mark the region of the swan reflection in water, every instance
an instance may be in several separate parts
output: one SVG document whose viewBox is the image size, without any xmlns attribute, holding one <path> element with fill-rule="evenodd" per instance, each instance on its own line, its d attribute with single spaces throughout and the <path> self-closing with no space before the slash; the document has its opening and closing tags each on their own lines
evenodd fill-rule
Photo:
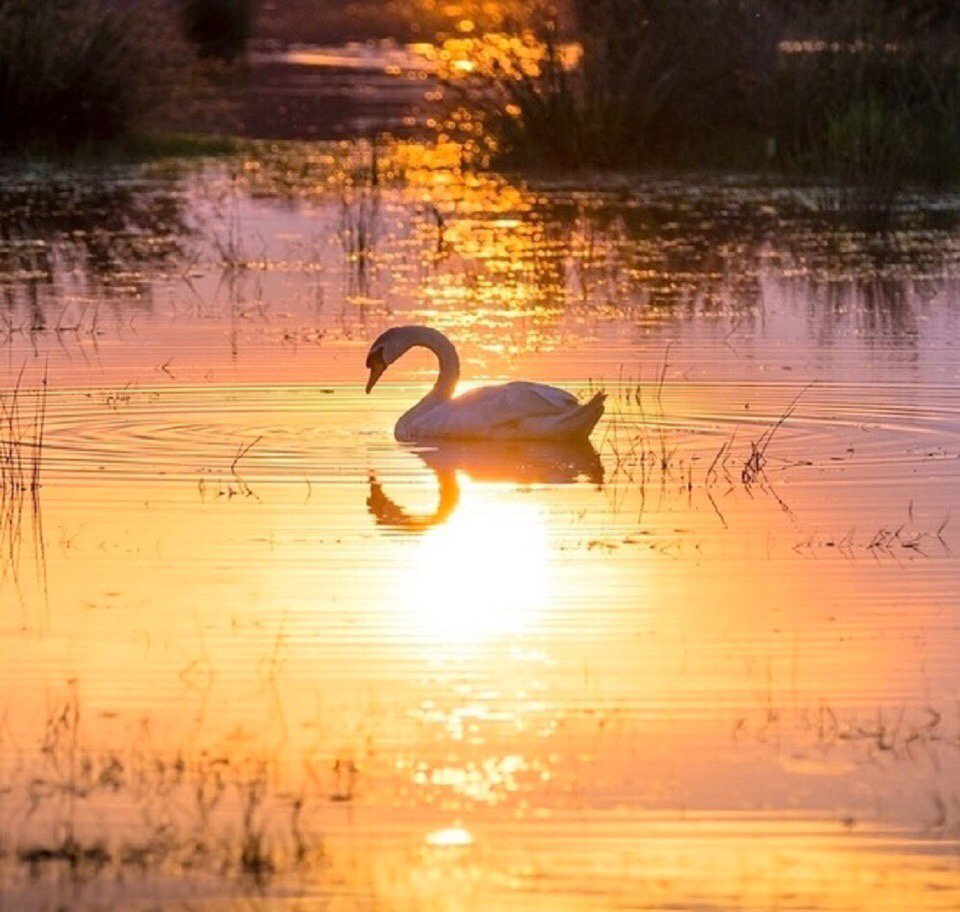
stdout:
<svg viewBox="0 0 960 912">
<path fill-rule="evenodd" d="M 419 514 L 409 513 L 385 493 L 374 472 L 370 473 L 367 506 L 377 525 L 408 531 L 422 531 L 441 524 L 448 520 L 459 504 L 461 492 L 456 473 L 462 472 L 474 481 L 498 483 L 562 485 L 586 481 L 601 487 L 604 475 L 602 463 L 598 453 L 589 442 L 567 443 L 525 442 L 492 444 L 484 441 L 444 442 L 435 448 L 415 450 L 416 454 L 436 475 L 438 490 L 437 508 L 431 513 Z"/>
<path fill-rule="evenodd" d="M 544 509 L 527 498 L 511 496 L 509 491 L 496 491 L 496 484 L 531 485 L 536 484 L 569 485 L 582 480 L 598 486 L 603 483 L 603 468 L 596 450 L 588 443 L 489 443 L 452 441 L 433 448 L 414 451 L 436 477 L 439 493 L 436 510 L 424 513 L 410 513 L 387 495 L 371 472 L 367 508 L 383 530 L 417 533 L 416 542 L 409 541 L 401 554 L 402 580 L 395 586 L 390 614 L 398 641 L 407 638 L 421 648 L 424 643 L 443 644 L 456 652 L 532 631 L 549 610 L 556 610 L 556 569 Z M 475 483 L 464 489 L 461 503 L 460 474 Z M 492 484 L 489 492 L 478 491 L 486 482 Z M 448 654 L 434 651 L 434 658 Z"/>
</svg>

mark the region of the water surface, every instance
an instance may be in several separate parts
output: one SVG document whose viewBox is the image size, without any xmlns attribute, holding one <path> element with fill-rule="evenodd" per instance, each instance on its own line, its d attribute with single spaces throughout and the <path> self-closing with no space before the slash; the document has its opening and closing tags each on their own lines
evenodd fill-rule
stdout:
<svg viewBox="0 0 960 912">
<path fill-rule="evenodd" d="M 0 895 L 6 908 L 142 907 L 400 909 L 948 909 L 960 902 L 957 533 L 960 455 L 956 200 L 913 201 L 885 237 L 824 211 L 823 195 L 725 180 L 532 185 L 466 172 L 457 147 L 380 149 L 374 180 L 369 147 L 340 145 L 267 149 L 249 160 L 170 169 L 19 175 L 4 182 L 0 272 L 5 408 L 19 376 L 20 438 L 27 440 L 44 375 L 47 387 L 40 496 L 4 499 L 0 632 Z M 443 328 L 460 346 L 466 384 L 525 377 L 610 396 L 591 451 L 408 447 L 392 440 L 393 421 L 433 382 L 430 356 L 409 355 L 368 398 L 363 393 L 365 347 L 386 326 L 415 320 Z"/>
</svg>

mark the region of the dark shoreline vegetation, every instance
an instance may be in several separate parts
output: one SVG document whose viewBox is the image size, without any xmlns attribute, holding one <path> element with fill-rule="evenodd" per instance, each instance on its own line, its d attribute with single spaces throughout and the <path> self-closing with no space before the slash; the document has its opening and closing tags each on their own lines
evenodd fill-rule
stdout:
<svg viewBox="0 0 960 912">
<path fill-rule="evenodd" d="M 724 169 L 797 178 L 825 178 L 851 189 L 849 202 L 885 210 L 905 187 L 946 188 L 960 180 L 960 63 L 959 14 L 943 3 L 886 4 L 880 0 L 797 0 L 789 5 L 765 0 L 572 0 L 561 9 L 532 0 L 523 3 L 512 26 L 473 42 L 471 69 L 452 73 L 446 83 L 471 116 L 447 122 L 441 129 L 476 143 L 479 119 L 493 165 L 524 170 L 649 170 Z M 132 0 L 119 6 L 112 0 L 3 0 L 0 11 L 0 149 L 27 154 L 121 149 L 134 156 L 169 144 L 149 137 L 208 131 L 211 123 L 226 124 L 224 91 L 239 66 L 210 61 L 240 56 L 252 33 L 256 9 L 252 0 Z"/>
<path fill-rule="evenodd" d="M 0 0 L 0 151 L 30 156 L 68 153 L 131 154 L 167 143 L 167 135 L 201 131 L 225 123 L 223 90 L 232 75 L 226 61 L 242 51 L 249 36 L 254 7 L 251 0 Z"/>
<path fill-rule="evenodd" d="M 495 49 L 463 82 L 461 95 L 480 111 L 504 161 L 523 166 L 619 168 L 712 167 L 832 178 L 844 184 L 866 189 L 879 205 L 903 186 L 918 185 L 940 188 L 955 184 L 960 174 L 960 41 L 956 37 L 960 16 L 946 4 L 885 4 L 877 1 L 773 3 L 759 0 L 573 0 L 573 29 L 544 7 L 511 47 Z M 571 65 L 567 31 L 582 48 L 578 65 Z"/>
</svg>

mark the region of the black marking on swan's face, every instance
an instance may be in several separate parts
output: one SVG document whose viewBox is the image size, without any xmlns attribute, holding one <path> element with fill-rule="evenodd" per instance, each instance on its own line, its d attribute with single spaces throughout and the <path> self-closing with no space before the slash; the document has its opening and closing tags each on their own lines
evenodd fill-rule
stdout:
<svg viewBox="0 0 960 912">
<path fill-rule="evenodd" d="M 366 365 L 370 372 L 366 385 L 366 393 L 370 393 L 386 369 L 387 362 L 384 356 L 383 348 L 374 346 L 368 354 L 366 361 Z"/>
</svg>

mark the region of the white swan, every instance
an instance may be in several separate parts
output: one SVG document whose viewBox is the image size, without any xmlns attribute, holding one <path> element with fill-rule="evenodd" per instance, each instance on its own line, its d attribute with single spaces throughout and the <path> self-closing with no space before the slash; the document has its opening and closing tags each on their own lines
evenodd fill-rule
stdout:
<svg viewBox="0 0 960 912">
<path fill-rule="evenodd" d="M 365 362 L 370 371 L 365 392 L 370 392 L 386 369 L 412 347 L 421 346 L 431 350 L 438 358 L 440 371 L 436 384 L 425 397 L 398 420 L 395 429 L 396 439 L 406 441 L 451 438 L 539 440 L 586 440 L 603 413 L 605 394 L 599 393 L 583 405 L 570 393 L 552 386 L 528 382 L 515 382 L 475 389 L 455 398 L 453 394 L 460 375 L 460 364 L 454 345 L 440 331 L 424 326 L 412 325 L 389 329 L 378 337 L 371 346 Z"/>
</svg>

